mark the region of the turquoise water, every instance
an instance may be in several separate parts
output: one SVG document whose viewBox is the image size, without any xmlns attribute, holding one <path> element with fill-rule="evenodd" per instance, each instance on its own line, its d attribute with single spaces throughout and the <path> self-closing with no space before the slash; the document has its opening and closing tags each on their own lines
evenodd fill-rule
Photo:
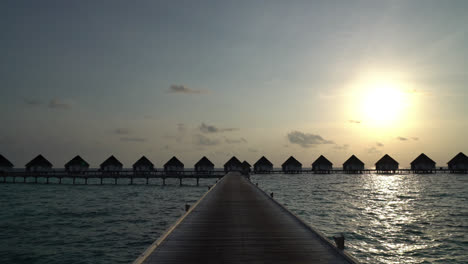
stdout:
<svg viewBox="0 0 468 264">
<path fill-rule="evenodd" d="M 345 234 L 347 250 L 363 263 L 467 263 L 468 255 L 468 175 L 339 175 L 254 175 L 251 179 L 267 192 L 273 192 L 276 199 L 330 238 L 340 233 Z M 127 185 L 127 180 L 122 180 L 119 185 L 113 185 L 111 180 L 108 185 L 32 184 L 0 184 L 0 263 L 130 263 L 168 228 L 182 214 L 186 203 L 193 204 L 215 180 L 202 179 L 198 188 L 195 181 L 184 180 L 185 186 L 179 187 L 178 180 L 167 180 L 167 186 L 153 185 Z"/>
</svg>

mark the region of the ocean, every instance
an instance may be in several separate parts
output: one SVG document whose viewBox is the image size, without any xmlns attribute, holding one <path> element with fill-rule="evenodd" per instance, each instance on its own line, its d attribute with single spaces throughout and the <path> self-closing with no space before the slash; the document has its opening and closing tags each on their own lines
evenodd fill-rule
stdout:
<svg viewBox="0 0 468 264">
<path fill-rule="evenodd" d="M 273 192 L 276 199 L 308 223 L 330 238 L 335 235 L 344 234 L 346 238 L 346 250 L 362 263 L 468 263 L 468 175 L 448 174 L 431 174 L 385 175 L 371 174 L 353 175 L 337 174 L 325 175 L 303 174 L 289 175 L 275 174 L 271 175 L 252 175 L 251 180 L 268 193 Z M 194 204 L 207 190 L 207 186 L 213 184 L 216 179 L 201 179 L 199 187 L 194 180 L 184 180 L 184 185 L 180 187 L 177 179 L 168 179 L 165 187 L 157 180 L 146 186 L 143 180 L 134 185 L 128 185 L 123 178 L 117 186 L 110 180 L 104 186 L 90 180 L 88 185 L 57 184 L 34 184 L 10 183 L 0 184 L 0 263 L 130 263 L 153 242 L 184 213 L 185 204 Z"/>
</svg>

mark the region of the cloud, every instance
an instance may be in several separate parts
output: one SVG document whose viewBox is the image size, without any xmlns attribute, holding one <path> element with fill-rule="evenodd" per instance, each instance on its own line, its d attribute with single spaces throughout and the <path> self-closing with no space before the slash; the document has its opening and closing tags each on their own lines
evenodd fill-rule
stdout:
<svg viewBox="0 0 468 264">
<path fill-rule="evenodd" d="M 408 139 L 409 138 L 398 136 L 400 137 L 395 138 L 398 140 L 403 141 L 407 141 Z"/>
<path fill-rule="evenodd" d="M 118 128 L 114 130 L 113 133 L 119 135 L 126 135 L 130 134 L 130 130 L 129 130 L 125 128 Z"/>
<path fill-rule="evenodd" d="M 382 147 L 385 145 L 383 143 L 377 142 L 376 145 L 378 147 Z"/>
<path fill-rule="evenodd" d="M 122 141 L 127 142 L 145 142 L 148 140 L 144 138 L 132 137 L 123 137 L 119 139 Z"/>
<path fill-rule="evenodd" d="M 227 132 L 240 130 L 237 128 L 218 128 L 212 125 L 208 125 L 204 123 L 202 123 L 199 128 L 202 133 L 212 133 Z"/>
<path fill-rule="evenodd" d="M 233 139 L 225 138 L 225 142 L 229 144 L 236 144 L 243 143 L 247 143 L 247 140 L 244 138 L 237 139 Z"/>
<path fill-rule="evenodd" d="M 411 139 L 415 141 L 418 141 L 420 139 L 417 137 L 412 137 Z"/>
<path fill-rule="evenodd" d="M 215 139 L 211 139 L 205 136 L 200 134 L 197 134 L 193 136 L 193 141 L 195 145 L 202 146 L 211 146 L 218 145 L 219 143 L 219 141 Z"/>
<path fill-rule="evenodd" d="M 42 103 L 41 101 L 34 99 L 24 99 L 24 103 L 28 105 L 33 106 L 41 105 Z"/>
<path fill-rule="evenodd" d="M 369 154 L 381 154 L 381 151 L 379 150 L 375 147 L 371 147 L 367 149 L 366 149 Z"/>
<path fill-rule="evenodd" d="M 307 148 L 322 144 L 334 144 L 334 142 L 329 140 L 326 140 L 319 135 L 312 134 L 300 132 L 301 131 L 292 131 L 294 132 L 290 132 L 287 136 L 290 143 L 299 145 L 300 146 L 304 148 Z"/>
<path fill-rule="evenodd" d="M 187 87 L 183 85 L 176 85 L 174 84 L 170 86 L 168 92 L 171 93 L 188 94 L 202 94 L 206 93 L 205 91 L 192 89 Z"/>
<path fill-rule="evenodd" d="M 339 150 L 344 150 L 344 151 L 349 149 L 349 145 L 348 144 L 344 144 L 342 145 L 338 145 L 334 146 L 334 149 Z"/>
<path fill-rule="evenodd" d="M 67 109 L 71 108 L 71 105 L 67 103 L 59 101 L 58 99 L 53 99 L 49 102 L 48 106 L 49 108 L 58 109 Z"/>
<path fill-rule="evenodd" d="M 348 120 L 349 123 L 358 124 L 362 123 L 361 122 L 360 120 Z"/>
<path fill-rule="evenodd" d="M 258 152 L 258 150 L 257 149 L 249 148 L 248 147 L 248 151 L 254 153 Z"/>
</svg>

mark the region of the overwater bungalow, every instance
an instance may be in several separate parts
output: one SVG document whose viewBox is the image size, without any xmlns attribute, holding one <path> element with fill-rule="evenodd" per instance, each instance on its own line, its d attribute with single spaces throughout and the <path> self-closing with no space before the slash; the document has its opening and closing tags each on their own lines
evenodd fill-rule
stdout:
<svg viewBox="0 0 468 264">
<path fill-rule="evenodd" d="M 362 173 L 362 172 L 364 169 L 365 164 L 354 155 L 352 155 L 343 165 L 343 170 L 348 173 Z"/>
<path fill-rule="evenodd" d="M 25 165 L 26 169 L 26 171 L 31 172 L 48 172 L 52 170 L 52 163 L 51 163 L 45 158 L 41 155 L 39 155 Z"/>
<path fill-rule="evenodd" d="M 100 165 L 100 170 L 104 172 L 114 173 L 118 173 L 122 170 L 123 164 L 116 158 L 112 155 L 107 159 Z"/>
<path fill-rule="evenodd" d="M 463 153 L 461 152 L 458 154 L 447 163 L 449 168 L 450 172 L 455 173 L 467 173 L 468 171 L 468 156 L 467 156 Z"/>
<path fill-rule="evenodd" d="M 2 155 L 0 153 L 0 172 L 6 172 L 10 171 L 13 167 L 14 165 L 7 159 Z"/>
<path fill-rule="evenodd" d="M 387 154 L 385 154 L 381 159 L 377 161 L 375 165 L 376 167 L 376 171 L 379 173 L 387 173 L 391 172 L 394 173 L 398 170 L 399 166 L 399 163 Z"/>
<path fill-rule="evenodd" d="M 333 164 L 327 158 L 322 155 L 320 155 L 320 157 L 315 160 L 312 164 L 312 169 L 314 172 L 323 173 L 330 173 L 330 172 L 332 169 Z"/>
<path fill-rule="evenodd" d="M 176 174 L 183 173 L 184 169 L 184 164 L 178 159 L 174 156 L 169 160 L 169 161 L 164 164 L 164 171 L 167 173 Z"/>
<path fill-rule="evenodd" d="M 88 170 L 89 168 L 89 163 L 86 162 L 83 158 L 78 155 L 65 164 L 65 170 L 68 172 L 83 172 Z"/>
<path fill-rule="evenodd" d="M 224 164 L 224 170 L 226 173 L 232 171 L 236 171 L 241 172 L 243 168 L 242 165 L 242 163 L 234 156 Z"/>
<path fill-rule="evenodd" d="M 195 171 L 198 173 L 210 173 L 214 171 L 214 164 L 205 156 L 203 156 L 195 165 Z"/>
<path fill-rule="evenodd" d="M 413 172 L 420 173 L 430 173 L 436 169 L 436 162 L 431 159 L 423 153 L 422 153 L 412 162 L 411 163 L 411 169 Z"/>
<path fill-rule="evenodd" d="M 285 173 L 300 173 L 302 170 L 302 164 L 292 156 L 290 156 L 282 165 L 282 171 Z"/>
<path fill-rule="evenodd" d="M 255 163 L 254 164 L 254 172 L 257 173 L 268 173 L 272 171 L 273 171 L 273 164 L 264 156 L 263 156 Z"/>
<path fill-rule="evenodd" d="M 242 172 L 245 173 L 250 173 L 251 171 L 251 166 L 247 161 L 243 161 L 242 164 Z"/>
<path fill-rule="evenodd" d="M 144 156 L 143 156 L 132 165 L 134 173 L 135 172 L 149 172 L 154 171 L 154 165 L 149 159 Z"/>
</svg>

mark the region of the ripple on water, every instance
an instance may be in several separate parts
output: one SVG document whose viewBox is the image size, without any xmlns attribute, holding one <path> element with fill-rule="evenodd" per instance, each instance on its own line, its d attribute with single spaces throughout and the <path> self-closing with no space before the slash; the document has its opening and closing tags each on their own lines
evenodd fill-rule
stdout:
<svg viewBox="0 0 468 264">
<path fill-rule="evenodd" d="M 468 205 L 466 201 L 468 197 L 468 177 L 464 175 L 436 174 L 426 175 L 337 175 L 267 175 L 254 175 L 251 181 L 256 182 L 267 192 L 274 192 L 277 200 L 302 217 L 304 214 L 304 220 L 330 237 L 343 232 L 347 238 L 348 251 L 363 263 L 451 263 L 458 264 L 465 263 L 468 258 Z"/>
</svg>

